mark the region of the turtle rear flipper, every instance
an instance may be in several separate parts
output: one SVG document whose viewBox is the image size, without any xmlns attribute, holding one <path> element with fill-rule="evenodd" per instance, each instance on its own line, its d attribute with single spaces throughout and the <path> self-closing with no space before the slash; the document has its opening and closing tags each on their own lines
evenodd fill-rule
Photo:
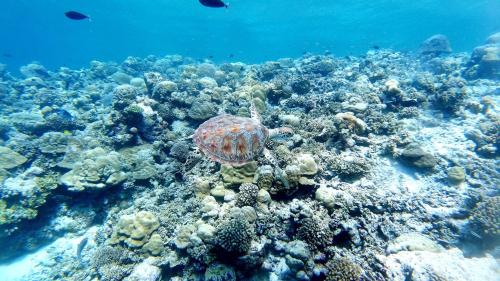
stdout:
<svg viewBox="0 0 500 281">
<path fill-rule="evenodd" d="M 272 152 L 266 148 L 264 148 L 263 153 L 266 159 L 274 166 L 275 170 L 275 177 L 282 182 L 285 187 L 287 188 L 289 187 L 289 183 L 288 181 L 286 172 L 280 168 L 278 162 L 276 158 Z"/>
</svg>

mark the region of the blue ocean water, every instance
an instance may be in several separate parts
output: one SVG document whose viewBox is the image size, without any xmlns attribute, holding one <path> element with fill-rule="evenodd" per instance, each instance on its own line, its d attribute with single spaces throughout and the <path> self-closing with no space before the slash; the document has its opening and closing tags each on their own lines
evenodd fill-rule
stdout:
<svg viewBox="0 0 500 281">
<path fill-rule="evenodd" d="M 110 0 L 106 1 L 86 0 L 2 0 L 0 12 L 0 61 L 7 64 L 11 70 L 32 61 L 39 61 L 51 70 L 60 66 L 77 67 L 86 66 L 91 59 L 120 61 L 129 56 L 179 54 L 201 59 L 211 57 L 218 62 L 235 60 L 252 63 L 284 57 L 299 57 L 303 52 L 320 53 L 329 51 L 338 56 L 362 54 L 372 46 L 408 51 L 415 50 L 421 41 L 435 33 L 447 34 L 455 51 L 468 51 L 481 43 L 484 38 L 500 28 L 500 1 L 494 0 L 424 0 L 420 1 L 398 0 L 337 0 L 333 1 L 311 0 L 276 1 L 256 0 L 229 0 L 229 9 L 212 9 L 204 7 L 196 0 L 172 0 L 138 1 Z M 75 22 L 64 17 L 64 11 L 75 10 L 91 16 L 92 21 Z"/>
</svg>

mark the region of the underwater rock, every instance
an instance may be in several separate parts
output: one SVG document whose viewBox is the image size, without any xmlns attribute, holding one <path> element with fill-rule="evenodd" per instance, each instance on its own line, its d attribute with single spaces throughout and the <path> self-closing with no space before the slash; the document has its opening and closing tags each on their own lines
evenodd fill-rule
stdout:
<svg viewBox="0 0 500 281">
<path fill-rule="evenodd" d="M 123 160 L 118 152 L 109 152 L 101 148 L 96 148 L 84 152 L 81 158 L 81 162 L 75 163 L 73 169 L 62 176 L 60 182 L 66 186 L 69 191 L 78 191 L 100 190 L 110 186 L 120 184 L 130 176 L 124 172 Z"/>
<path fill-rule="evenodd" d="M 171 81 L 159 81 L 154 87 L 151 94 L 152 98 L 157 99 L 160 101 L 169 101 L 171 96 L 173 92 L 177 91 L 178 88 L 176 83 Z"/>
<path fill-rule="evenodd" d="M 57 178 L 51 175 L 44 175 L 44 170 L 38 167 L 32 167 L 15 177 L 9 178 L 6 177 L 4 181 L 0 183 L 0 190 L 2 190 L 0 201 L 0 226 L 9 228 L 22 221 L 36 218 L 41 207 L 44 206 L 48 198 L 57 187 Z M 2 228 L 0 232 L 0 237 L 8 233 Z"/>
<path fill-rule="evenodd" d="M 201 100 L 196 100 L 191 106 L 188 112 L 188 116 L 193 119 L 201 121 L 209 119 L 209 118 L 214 116 L 217 114 L 217 110 L 214 104 L 210 102 Z"/>
<path fill-rule="evenodd" d="M 51 154 L 55 155 L 58 154 L 62 154 L 66 152 L 71 144 L 78 144 L 71 135 L 66 134 L 58 132 L 47 132 L 42 135 L 39 140 L 39 147 L 41 152 L 47 154 Z"/>
<path fill-rule="evenodd" d="M 134 267 L 131 274 L 122 280 L 125 281 L 157 281 L 161 280 L 161 269 L 158 267 L 153 265 L 148 262 L 148 260 L 144 260 L 144 261 L 140 263 L 135 266 Z"/>
<path fill-rule="evenodd" d="M 354 199 L 349 193 L 329 187 L 324 186 L 320 186 L 315 193 L 315 199 L 320 202 L 328 209 L 333 210 L 336 206 L 340 206 L 343 204 L 351 205 Z"/>
<path fill-rule="evenodd" d="M 458 166 L 454 166 L 454 167 L 449 168 L 447 172 L 448 180 L 453 184 L 459 184 L 464 181 L 466 176 L 465 173 L 465 169 L 462 167 Z"/>
<path fill-rule="evenodd" d="M 117 87 L 116 87 L 113 92 L 113 102 L 112 104 L 114 109 L 118 111 L 124 110 L 127 106 L 131 105 L 136 99 L 136 97 L 138 93 L 136 88 L 130 85 L 121 85 Z"/>
<path fill-rule="evenodd" d="M 150 241 L 152 234 L 159 226 L 159 222 L 153 213 L 146 211 L 141 211 L 135 214 L 121 216 L 114 228 L 113 234 L 109 241 L 112 244 L 117 244 L 121 242 L 132 248 L 140 248 Z M 156 246 L 160 243 L 154 242 Z M 158 241 L 158 236 L 154 238 Z M 157 248 L 153 248 L 156 253 Z"/>
<path fill-rule="evenodd" d="M 430 37 L 423 42 L 420 47 L 419 52 L 424 55 L 430 55 L 437 56 L 443 54 L 451 53 L 452 51 L 450 43 L 448 39 L 445 35 L 439 34 L 437 34 Z"/>
<path fill-rule="evenodd" d="M 154 154 L 154 150 L 153 146 L 148 144 L 127 148 L 121 149 L 119 152 L 122 160 L 122 164 L 126 164 L 129 166 L 128 173 L 131 178 L 135 180 L 145 180 L 154 178 L 158 173 L 153 156 Z"/>
<path fill-rule="evenodd" d="M 437 159 L 433 155 L 428 152 L 424 151 L 418 144 L 412 143 L 407 146 L 401 153 L 400 157 L 406 164 L 422 169 L 432 169 L 437 163 Z"/>
<path fill-rule="evenodd" d="M 25 157 L 7 147 L 1 146 L 0 147 L 0 169 L 12 169 L 21 165 L 25 163 L 28 159 Z"/>
<path fill-rule="evenodd" d="M 451 249 L 440 252 L 414 251 L 403 251 L 381 258 L 390 280 L 399 281 L 407 280 L 410 278 L 415 281 L 442 280 L 456 281 L 471 280 L 498 281 L 498 262 L 492 257 L 488 255 L 485 257 L 465 258 L 460 250 L 456 249 Z"/>
<path fill-rule="evenodd" d="M 470 59 L 468 63 L 468 68 L 465 72 L 465 75 L 472 79 L 479 78 L 500 79 L 500 43 L 498 39 L 499 35 L 499 32 L 488 37 L 486 44 L 475 48 L 472 53 Z"/>
<path fill-rule="evenodd" d="M 296 165 L 298 167 L 300 176 L 301 175 L 308 176 L 312 176 L 317 174 L 319 170 L 315 160 L 312 155 L 307 153 L 302 153 L 304 154 L 299 154 L 294 160 L 292 165 Z"/>
<path fill-rule="evenodd" d="M 154 89 L 158 83 L 159 83 L 164 80 L 164 79 L 161 74 L 162 73 L 156 72 L 145 72 L 144 75 L 144 81 L 148 92 L 151 97 L 153 97 Z"/>
<path fill-rule="evenodd" d="M 215 262 L 209 265 L 204 274 L 204 280 L 207 281 L 235 281 L 237 280 L 237 276 L 235 271 L 233 267 L 223 264 Z"/>
<path fill-rule="evenodd" d="M 288 243 L 285 250 L 287 254 L 288 254 L 292 257 L 296 258 L 303 261 L 303 262 L 307 262 L 310 256 L 310 252 L 307 247 L 307 244 L 304 242 L 299 240 L 295 240 Z"/>
<path fill-rule="evenodd" d="M 499 241 L 500 241 L 500 196 L 494 196 L 485 198 L 472 210 L 470 219 L 472 223 L 476 228 L 478 233 L 485 242 L 491 242 L 493 245 Z"/>
<path fill-rule="evenodd" d="M 43 66 L 37 63 L 31 63 L 29 64 L 21 67 L 20 70 L 21 74 L 28 78 L 30 77 L 49 78 L 50 74 L 47 69 Z"/>
<path fill-rule="evenodd" d="M 443 252 L 444 248 L 429 238 L 419 233 L 411 232 L 413 233 L 408 233 L 400 235 L 395 239 L 391 241 L 387 247 L 386 252 L 390 254 L 395 253 L 402 251 L 425 251 L 438 253 L 439 252 Z"/>
<path fill-rule="evenodd" d="M 48 130 L 57 131 L 73 130 L 81 128 L 82 126 L 78 124 L 74 117 L 67 111 L 63 109 L 59 108 L 60 109 L 52 109 L 49 111 L 43 113 L 43 117 L 45 122 L 45 126 L 46 126 Z"/>
<path fill-rule="evenodd" d="M 129 75 L 120 71 L 118 71 L 114 73 L 109 77 L 113 80 L 118 84 L 122 85 L 125 84 L 129 84 L 131 79 L 132 79 L 132 76 Z"/>
</svg>

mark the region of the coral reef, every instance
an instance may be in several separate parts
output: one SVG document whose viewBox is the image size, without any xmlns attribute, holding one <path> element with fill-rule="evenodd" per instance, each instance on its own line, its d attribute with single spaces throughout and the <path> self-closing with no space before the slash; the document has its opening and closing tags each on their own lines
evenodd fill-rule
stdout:
<svg viewBox="0 0 500 281">
<path fill-rule="evenodd" d="M 22 256 L 33 265 L 31 275 L 22 280 L 401 280 L 490 280 L 498 266 L 498 190 L 500 174 L 498 170 L 499 137 L 497 49 L 498 33 L 471 53 L 451 53 L 450 42 L 442 35 L 430 37 L 415 54 L 384 49 L 371 50 L 361 57 L 306 54 L 302 57 L 249 65 L 235 62 L 217 63 L 178 56 L 129 57 L 121 63 L 92 61 L 88 68 L 48 70 L 37 62 L 24 66 L 18 78 L 0 66 L 0 244 L 6 248 L 0 254 L 2 262 Z M 237 148 L 239 138 L 253 137 L 257 124 L 238 123 L 239 136 L 227 128 L 206 130 L 205 141 L 197 128 L 218 114 L 228 114 L 246 120 L 257 113 L 262 117 L 258 128 L 276 138 L 249 141 L 257 152 L 233 166 L 212 161 L 222 149 Z M 200 142 L 211 148 L 199 149 Z M 286 125 L 289 129 L 272 130 Z"/>
</svg>

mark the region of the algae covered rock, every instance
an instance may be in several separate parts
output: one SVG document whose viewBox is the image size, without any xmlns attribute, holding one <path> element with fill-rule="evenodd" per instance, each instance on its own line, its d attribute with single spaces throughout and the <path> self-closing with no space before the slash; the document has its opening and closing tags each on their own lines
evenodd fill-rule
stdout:
<svg viewBox="0 0 500 281">
<path fill-rule="evenodd" d="M 39 212 L 40 207 L 44 206 L 48 198 L 57 187 L 58 182 L 56 177 L 52 175 L 44 175 L 44 171 L 40 168 L 36 167 L 32 167 L 15 177 L 5 179 L 0 185 L 0 190 L 2 190 L 2 196 L 0 200 L 0 226 L 5 225 L 14 225 L 22 221 L 36 218 Z"/>
<path fill-rule="evenodd" d="M 236 273 L 233 267 L 224 264 L 218 263 L 213 263 L 209 265 L 204 274 L 204 280 L 207 281 L 236 281 L 237 279 Z"/>
<path fill-rule="evenodd" d="M 140 145 L 142 146 L 137 146 L 120 150 L 119 152 L 124 163 L 128 166 L 127 168 L 132 179 L 139 180 L 143 180 L 148 179 L 153 177 L 157 174 L 157 170 L 155 166 L 155 162 L 153 158 L 153 149 L 151 145 Z"/>
<path fill-rule="evenodd" d="M 402 152 L 400 157 L 403 161 L 405 163 L 411 166 L 422 169 L 431 169 L 437 164 L 437 160 L 431 153 L 427 152 L 421 148 L 418 144 L 412 143 L 405 148 Z"/>
<path fill-rule="evenodd" d="M 462 167 L 458 166 L 454 166 L 454 167 L 449 168 L 447 172 L 448 179 L 451 183 L 455 184 L 459 184 L 465 180 L 465 169 Z"/>
<path fill-rule="evenodd" d="M 210 102 L 201 100 L 196 100 L 191 106 L 188 112 L 188 116 L 193 119 L 196 120 L 205 120 L 216 115 L 217 111 L 217 110 L 214 104 Z"/>
<path fill-rule="evenodd" d="M 0 147 L 0 169 L 11 169 L 19 166 L 25 163 L 28 159 L 25 157 L 7 147 L 1 146 Z"/>
<path fill-rule="evenodd" d="M 60 181 L 71 191 L 100 190 L 107 187 L 119 184 L 126 180 L 128 178 L 128 174 L 124 172 L 123 160 L 118 152 L 109 152 L 101 148 L 96 148 L 91 150 L 84 152 L 81 162 L 75 163 L 73 169 L 62 176 Z"/>
<path fill-rule="evenodd" d="M 234 167 L 227 165 L 221 165 L 221 169 L 220 172 L 225 186 L 237 185 L 244 183 L 252 183 L 255 174 L 257 170 L 257 162 L 253 161 L 239 167 Z"/>
<path fill-rule="evenodd" d="M 424 55 L 431 55 L 438 56 L 436 55 L 451 53 L 452 49 L 450 43 L 448 39 L 445 35 L 439 34 L 437 34 L 430 37 L 423 42 L 420 47 L 419 52 Z"/>
<path fill-rule="evenodd" d="M 471 219 L 472 222 L 483 239 L 487 240 L 491 240 L 494 242 L 500 241 L 500 196 L 493 197 L 487 197 L 481 202 L 472 210 Z"/>
<path fill-rule="evenodd" d="M 300 175 L 304 175 L 309 176 L 317 174 L 319 169 L 312 155 L 307 153 L 305 153 L 297 156 L 294 162 L 295 165 L 298 166 Z"/>
<path fill-rule="evenodd" d="M 388 254 L 389 253 L 396 253 L 402 251 L 419 251 L 440 252 L 445 249 L 434 241 L 419 233 L 412 232 L 410 233 L 402 234 L 392 241 L 391 240 L 386 250 Z"/>
<path fill-rule="evenodd" d="M 151 264 L 150 263 L 148 259 L 136 265 L 133 269 L 131 274 L 122 280 L 125 281 L 157 281 L 161 280 L 161 269 L 158 267 Z"/>
<path fill-rule="evenodd" d="M 162 239 L 160 235 L 156 233 L 152 234 L 148 242 L 143 246 L 143 250 L 149 253 L 154 256 L 159 256 L 162 252 L 164 249 L 164 244 Z"/>
<path fill-rule="evenodd" d="M 76 144 L 72 136 L 64 133 L 58 132 L 47 132 L 42 135 L 39 141 L 39 145 L 41 153 L 50 154 L 62 154 L 66 152 L 68 148 L 71 144 Z"/>
<path fill-rule="evenodd" d="M 131 248 L 137 248 L 141 247 L 150 241 L 151 234 L 159 227 L 159 222 L 152 212 L 145 211 L 141 211 L 135 214 L 121 216 L 117 224 L 114 228 L 114 231 L 110 240 L 111 245 L 123 242 Z M 155 253 L 158 253 L 159 244 L 157 240 L 161 240 L 161 237 L 154 237 L 152 244 L 149 244 L 148 249 Z"/>
</svg>

